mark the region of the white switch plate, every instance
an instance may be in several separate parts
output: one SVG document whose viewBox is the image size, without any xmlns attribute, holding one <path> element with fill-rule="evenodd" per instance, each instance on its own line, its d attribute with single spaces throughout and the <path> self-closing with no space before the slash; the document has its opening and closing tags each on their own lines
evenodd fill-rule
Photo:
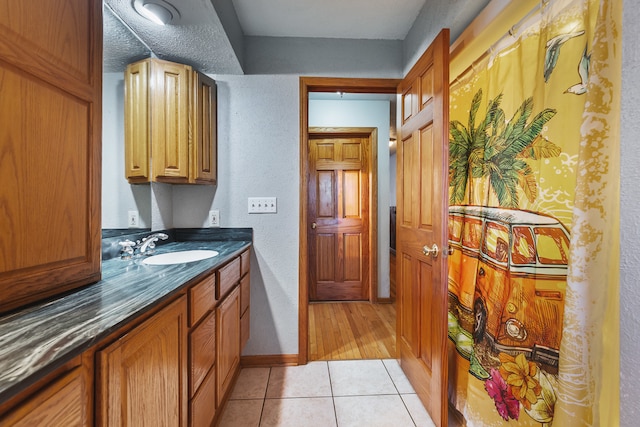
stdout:
<svg viewBox="0 0 640 427">
<path fill-rule="evenodd" d="M 138 211 L 130 210 L 132 211 L 128 211 L 127 221 L 129 229 L 130 228 L 139 227 L 139 213 Z"/>
<path fill-rule="evenodd" d="M 219 227 L 220 225 L 220 221 L 219 210 L 210 210 L 209 213 L 209 227 Z"/>
<path fill-rule="evenodd" d="M 261 213 L 277 213 L 277 201 L 276 197 L 248 197 L 248 214 Z"/>
</svg>

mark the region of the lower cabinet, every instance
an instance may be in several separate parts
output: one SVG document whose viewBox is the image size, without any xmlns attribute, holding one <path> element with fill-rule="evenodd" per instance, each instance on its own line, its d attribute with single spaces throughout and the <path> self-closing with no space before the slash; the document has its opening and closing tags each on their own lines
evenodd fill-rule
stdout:
<svg viewBox="0 0 640 427">
<path fill-rule="evenodd" d="M 221 404 L 235 376 L 236 371 L 239 365 L 240 355 L 240 291 L 238 285 L 227 297 L 217 309 L 217 351 L 216 355 L 217 375 L 217 406 Z"/>
<path fill-rule="evenodd" d="M 186 297 L 183 296 L 137 327 L 104 349 L 98 352 L 96 357 L 99 375 L 97 383 L 97 424 L 105 426 L 187 426 L 188 405 L 187 386 L 187 310 Z"/>
<path fill-rule="evenodd" d="M 61 377 L 29 399 L 18 408 L 4 417 L 0 418 L 0 425 L 5 426 L 36 427 L 34 426 L 64 427 L 89 426 L 93 425 L 90 408 L 90 382 L 84 373 L 82 367 L 78 367 Z"/>
<path fill-rule="evenodd" d="M 153 315 L 136 326 L 124 325 L 120 335 L 115 331 L 107 341 L 100 343 L 41 380 L 42 385 L 32 394 L 15 404 L 8 401 L 0 411 L 0 426 L 53 427 L 97 426 L 132 427 L 158 426 L 211 427 L 220 415 L 220 407 L 228 395 L 239 368 L 241 351 L 249 336 L 250 295 L 249 270 L 249 250 L 207 275 Z"/>
</svg>

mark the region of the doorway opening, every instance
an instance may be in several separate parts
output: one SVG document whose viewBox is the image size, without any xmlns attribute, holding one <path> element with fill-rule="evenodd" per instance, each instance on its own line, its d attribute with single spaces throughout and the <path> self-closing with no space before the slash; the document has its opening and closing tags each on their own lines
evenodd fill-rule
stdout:
<svg viewBox="0 0 640 427">
<path fill-rule="evenodd" d="M 387 313 L 365 313 L 367 302 L 327 303 L 314 304 L 312 317 L 310 317 L 310 273 L 312 269 L 311 260 L 309 256 L 309 240 L 308 236 L 314 221 L 310 220 L 309 205 L 309 187 L 311 174 L 308 161 L 310 152 L 309 126 L 320 126 L 309 121 L 309 107 L 310 93 L 334 94 L 338 93 L 359 94 L 385 94 L 395 96 L 399 80 L 391 79 L 308 78 L 303 76 L 300 80 L 300 132 L 301 136 L 300 155 L 301 174 L 300 185 L 300 215 L 299 302 L 299 347 L 298 364 L 305 364 L 309 361 L 310 345 L 314 346 L 314 360 L 318 355 L 319 338 L 325 340 L 318 333 L 318 327 L 332 329 L 327 333 L 335 338 L 328 337 L 327 341 L 339 342 L 348 340 L 350 334 L 352 338 L 349 347 L 343 344 L 342 349 L 353 348 L 357 342 L 356 333 L 365 329 L 359 322 L 375 322 L 375 317 L 389 319 L 389 313 L 394 314 L 392 327 L 395 331 L 395 307 L 387 307 Z M 357 350 L 340 351 L 357 358 L 358 353 L 362 359 L 377 356 L 362 356 L 370 352 L 358 348 Z M 372 285 L 372 291 L 368 298 L 370 302 L 378 302 L 378 288 Z M 377 266 L 377 238 L 372 238 L 374 250 L 371 263 Z M 378 283 L 378 268 L 370 268 L 372 283 Z M 367 340 L 375 343 L 378 339 L 360 336 L 361 343 Z M 314 327 L 316 335 L 310 343 L 310 326 Z M 341 338 L 334 332 L 344 328 L 346 336 Z M 331 316 L 330 322 L 321 322 L 326 316 Z M 372 231 L 377 234 L 377 228 L 374 221 Z M 384 302 L 389 302 L 390 298 L 384 296 Z M 393 337 L 393 347 L 395 347 L 395 332 Z M 377 191 L 376 187 L 372 185 L 372 190 Z M 369 334 L 370 337 L 375 337 L 375 334 Z M 388 247 L 381 250 L 389 251 Z M 394 348 L 390 353 L 395 353 Z M 383 334 L 389 336 L 388 332 Z M 381 331 L 389 328 L 385 327 Z"/>
</svg>

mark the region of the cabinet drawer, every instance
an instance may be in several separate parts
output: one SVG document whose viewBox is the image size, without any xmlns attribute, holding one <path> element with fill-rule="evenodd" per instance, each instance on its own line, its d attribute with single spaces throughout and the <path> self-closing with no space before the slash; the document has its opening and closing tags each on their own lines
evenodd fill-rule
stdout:
<svg viewBox="0 0 640 427">
<path fill-rule="evenodd" d="M 249 271 L 250 267 L 250 249 L 248 249 L 248 250 L 242 253 L 240 257 L 241 259 L 241 276 L 242 276 L 246 275 Z"/>
<path fill-rule="evenodd" d="M 192 326 L 198 322 L 208 311 L 212 309 L 216 302 L 216 291 L 215 293 L 216 278 L 215 274 L 212 274 L 194 286 L 189 291 L 189 305 L 190 309 L 189 314 L 189 326 Z"/>
<path fill-rule="evenodd" d="M 218 299 L 223 296 L 231 290 L 240 279 L 240 267 L 241 261 L 239 256 L 231 262 L 225 266 L 218 270 L 218 280 L 219 286 L 217 295 Z"/>
<path fill-rule="evenodd" d="M 240 310 L 241 316 L 248 310 L 250 303 L 250 279 L 249 275 L 245 275 L 241 280 L 240 289 Z"/>
<path fill-rule="evenodd" d="M 189 357 L 190 363 L 190 396 L 193 397 L 207 374 L 211 369 L 215 362 L 215 353 L 216 349 L 215 338 L 215 311 L 212 311 L 205 319 L 202 323 L 197 326 L 190 334 L 190 353 Z"/>
<path fill-rule="evenodd" d="M 241 325 L 240 328 L 240 346 L 241 352 L 244 348 L 250 337 L 250 310 L 247 310 L 242 316 L 240 321 Z"/>
<path fill-rule="evenodd" d="M 215 373 L 215 369 L 211 369 L 205 379 L 197 393 L 190 402 L 190 414 L 189 425 L 193 427 L 207 427 L 211 426 L 216 410 L 216 403 L 215 394 L 216 390 Z"/>
</svg>

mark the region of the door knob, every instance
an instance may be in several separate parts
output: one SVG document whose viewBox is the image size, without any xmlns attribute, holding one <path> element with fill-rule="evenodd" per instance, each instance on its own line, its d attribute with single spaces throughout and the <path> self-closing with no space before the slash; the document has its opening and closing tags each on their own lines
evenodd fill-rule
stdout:
<svg viewBox="0 0 640 427">
<path fill-rule="evenodd" d="M 313 229 L 316 229 L 317 227 L 317 225 L 314 221 L 311 225 L 312 230 Z"/>
<path fill-rule="evenodd" d="M 434 243 L 432 247 L 428 247 L 427 245 L 423 246 L 422 250 L 424 255 L 427 256 L 432 256 L 433 258 L 437 258 L 439 251 L 439 250 L 438 246 Z"/>
</svg>

